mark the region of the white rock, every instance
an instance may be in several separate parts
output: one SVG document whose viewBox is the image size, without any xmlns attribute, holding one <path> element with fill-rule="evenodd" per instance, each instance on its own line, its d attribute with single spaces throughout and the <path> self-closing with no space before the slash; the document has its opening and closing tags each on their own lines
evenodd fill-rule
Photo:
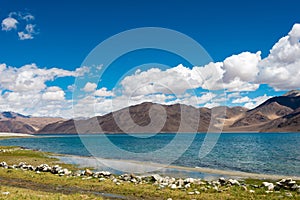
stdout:
<svg viewBox="0 0 300 200">
<path fill-rule="evenodd" d="M 236 185 L 240 186 L 240 184 L 237 180 L 233 179 L 229 179 L 228 182 L 232 185 Z"/>
<path fill-rule="evenodd" d="M 293 197 L 293 196 L 290 192 L 286 192 L 288 193 L 285 193 L 285 196 L 289 197 Z"/>
<path fill-rule="evenodd" d="M 262 185 L 268 189 L 269 191 L 274 190 L 274 184 L 272 183 L 267 182 L 263 182 Z"/>
<path fill-rule="evenodd" d="M 176 184 L 171 184 L 170 188 L 172 189 L 176 189 L 177 188 Z"/>
<path fill-rule="evenodd" d="M 2 192 L 3 195 L 9 195 L 11 193 L 9 192 Z"/>
<path fill-rule="evenodd" d="M 99 178 L 99 181 L 105 181 L 107 179 L 105 178 Z"/>
<path fill-rule="evenodd" d="M 186 183 L 194 183 L 194 179 L 192 178 L 188 178 L 183 181 Z"/>
</svg>

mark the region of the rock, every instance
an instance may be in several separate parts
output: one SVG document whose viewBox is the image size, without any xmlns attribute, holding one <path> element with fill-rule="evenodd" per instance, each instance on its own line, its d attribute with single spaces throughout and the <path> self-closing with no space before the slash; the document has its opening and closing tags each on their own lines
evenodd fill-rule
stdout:
<svg viewBox="0 0 300 200">
<path fill-rule="evenodd" d="M 220 177 L 219 180 L 219 181 L 221 185 L 225 185 L 226 183 L 226 179 L 224 177 Z"/>
<path fill-rule="evenodd" d="M 113 183 L 117 183 L 118 182 L 118 178 L 117 180 L 116 178 L 112 180 Z"/>
<path fill-rule="evenodd" d="M 134 178 L 133 177 L 130 181 L 133 183 L 137 183 L 137 180 Z"/>
<path fill-rule="evenodd" d="M 245 192 L 246 191 L 248 190 L 246 186 L 243 185 L 242 188 Z"/>
<path fill-rule="evenodd" d="M 194 183 L 194 179 L 192 178 L 187 178 L 183 181 L 186 183 Z"/>
<path fill-rule="evenodd" d="M 179 188 L 183 187 L 184 183 L 185 182 L 181 179 L 180 178 L 177 182 L 177 184 Z"/>
<path fill-rule="evenodd" d="M 0 163 L 0 167 L 4 167 L 4 168 L 8 167 L 7 163 L 3 161 L 3 162 Z"/>
<path fill-rule="evenodd" d="M 293 197 L 293 196 L 290 192 L 286 192 L 285 195 L 287 197 Z"/>
<path fill-rule="evenodd" d="M 83 177 L 82 180 L 87 180 L 92 179 L 92 177 Z"/>
<path fill-rule="evenodd" d="M 272 183 L 267 182 L 263 182 L 262 185 L 268 189 L 269 191 L 274 190 L 274 184 Z"/>
<path fill-rule="evenodd" d="M 167 200 L 172 200 L 172 198 L 168 198 Z"/>
<path fill-rule="evenodd" d="M 286 184 L 291 185 L 292 185 L 296 184 L 296 181 L 291 180 Z"/>
<path fill-rule="evenodd" d="M 189 192 L 186 194 L 190 195 L 194 195 L 196 193 L 193 192 Z"/>
<path fill-rule="evenodd" d="M 195 194 L 199 195 L 201 193 L 199 191 L 195 191 Z"/>
<path fill-rule="evenodd" d="M 112 174 L 108 171 L 102 171 L 98 174 L 105 176 L 111 176 Z"/>
<path fill-rule="evenodd" d="M 249 190 L 250 193 L 255 193 L 255 191 L 253 190 Z"/>
<path fill-rule="evenodd" d="M 211 184 L 215 186 L 215 185 L 218 186 L 222 184 L 218 181 L 212 181 Z"/>
<path fill-rule="evenodd" d="M 259 188 L 259 186 L 257 185 L 251 184 L 251 187 L 255 188 Z"/>
<path fill-rule="evenodd" d="M 9 195 L 11 193 L 7 191 L 8 192 L 2 192 L 2 195 Z"/>
<path fill-rule="evenodd" d="M 155 174 L 151 176 L 154 181 L 160 182 L 162 179 L 162 178 L 159 174 Z"/>
<path fill-rule="evenodd" d="M 229 179 L 228 181 L 231 185 L 235 185 L 240 186 L 240 184 L 237 180 L 233 179 Z"/>
<path fill-rule="evenodd" d="M 172 189 L 177 189 L 177 188 L 176 184 L 171 184 L 170 187 Z"/>
<path fill-rule="evenodd" d="M 289 188 L 294 191 L 298 189 L 298 185 L 296 183 L 294 184 Z"/>
<path fill-rule="evenodd" d="M 90 176 L 94 173 L 90 170 L 88 169 L 85 169 L 84 174 L 84 175 L 89 176 Z"/>
<path fill-rule="evenodd" d="M 218 186 L 214 186 L 213 189 L 213 190 L 218 191 L 219 191 L 219 190 Z"/>
<path fill-rule="evenodd" d="M 100 183 L 101 182 L 106 180 L 106 178 L 102 178 L 104 177 L 100 178 L 99 179 Z"/>
<path fill-rule="evenodd" d="M 190 183 L 189 183 L 184 186 L 186 189 L 191 187 Z"/>
</svg>

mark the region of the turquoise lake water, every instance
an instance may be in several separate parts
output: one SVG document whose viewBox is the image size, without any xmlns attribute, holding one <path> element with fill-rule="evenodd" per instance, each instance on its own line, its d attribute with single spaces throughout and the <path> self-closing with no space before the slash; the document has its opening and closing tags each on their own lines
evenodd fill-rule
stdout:
<svg viewBox="0 0 300 200">
<path fill-rule="evenodd" d="M 205 138 L 205 134 L 181 134 L 174 145 L 173 143 L 176 134 L 165 134 L 149 135 L 143 133 L 143 137 L 137 137 L 130 135 L 123 134 L 105 135 L 87 135 L 80 137 L 77 135 L 45 135 L 33 138 L 20 138 L 0 140 L 0 145 L 9 145 L 20 146 L 28 148 L 57 153 L 81 156 L 93 156 L 110 159 L 135 160 L 147 162 L 170 164 L 168 162 L 172 161 L 172 165 L 191 167 L 200 167 L 256 173 L 295 176 L 300 176 L 300 134 L 296 133 L 227 133 L 221 134 L 216 144 L 210 152 L 203 158 L 199 158 L 199 150 Z M 186 140 L 191 140 L 192 142 L 186 150 L 183 148 L 186 144 Z M 114 151 L 117 149 L 122 151 Z"/>
</svg>

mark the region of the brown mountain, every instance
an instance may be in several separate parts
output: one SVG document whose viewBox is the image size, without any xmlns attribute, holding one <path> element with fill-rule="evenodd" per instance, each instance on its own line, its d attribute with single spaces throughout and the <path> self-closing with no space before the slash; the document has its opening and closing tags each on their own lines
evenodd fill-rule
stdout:
<svg viewBox="0 0 300 200">
<path fill-rule="evenodd" d="M 54 123 L 59 121 L 63 121 L 65 120 L 61 118 L 41 117 L 36 117 L 26 116 L 18 113 L 12 112 L 4 112 L 0 113 L 0 132 L 8 132 L 21 133 L 25 133 L 30 134 L 35 133 L 46 125 L 50 123 Z"/>
<path fill-rule="evenodd" d="M 32 134 L 36 132 L 35 129 L 31 126 L 25 123 L 19 121 L 9 120 L 1 120 L 0 123 L 0 132 L 23 133 Z"/>
<path fill-rule="evenodd" d="M 173 105 L 160 105 L 147 102 L 141 104 L 122 109 L 118 111 L 86 120 L 76 120 L 78 121 L 71 120 L 49 124 L 43 128 L 37 133 L 77 133 L 78 130 L 81 133 L 116 133 L 129 132 L 133 133 L 150 132 L 157 132 L 157 130 L 164 132 L 175 132 L 179 131 L 184 132 L 190 132 L 194 130 L 201 132 L 207 131 L 210 119 L 210 109 L 204 108 L 199 109 L 189 106 L 177 104 Z M 166 120 L 163 116 L 165 110 Z M 76 130 L 74 122 L 78 125 Z"/>
<path fill-rule="evenodd" d="M 274 97 L 269 99 L 257 107 L 251 110 L 247 111 L 244 117 L 236 121 L 231 127 L 233 129 L 239 130 L 239 128 L 243 130 L 253 130 L 263 132 L 296 132 L 300 131 L 300 116 L 299 118 L 300 112 L 300 91 L 294 90 L 287 93 L 282 96 Z"/>
<path fill-rule="evenodd" d="M 221 106 L 210 109 L 208 108 L 197 108 L 190 106 L 178 104 L 170 105 L 161 105 L 148 102 L 126 108 L 101 116 L 94 117 L 89 119 L 73 120 L 64 120 L 60 118 L 37 118 L 13 113 L 5 112 L 0 115 L 0 131 L 4 132 L 43 133 L 115 133 L 129 132 L 133 133 L 158 132 L 191 132 L 195 131 L 202 132 L 206 132 L 210 126 L 211 118 L 214 123 L 213 130 L 217 130 L 223 128 L 222 130 L 228 132 L 291 132 L 300 131 L 300 92 L 295 90 L 281 96 L 271 98 L 255 108 L 250 110 L 242 107 L 227 107 Z"/>
</svg>

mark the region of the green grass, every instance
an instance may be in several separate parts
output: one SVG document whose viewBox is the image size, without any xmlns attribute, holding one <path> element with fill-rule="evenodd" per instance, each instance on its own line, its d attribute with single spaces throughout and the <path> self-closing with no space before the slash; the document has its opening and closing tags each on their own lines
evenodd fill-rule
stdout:
<svg viewBox="0 0 300 200">
<path fill-rule="evenodd" d="M 221 192 L 210 189 L 204 192 L 202 186 L 194 185 L 190 188 L 186 190 L 173 190 L 168 188 L 160 189 L 156 186 L 151 184 L 140 184 L 136 185 L 132 183 L 122 182 L 119 186 L 108 179 L 102 182 L 97 179 L 82 180 L 82 177 L 75 177 L 59 176 L 48 173 L 42 173 L 38 174 L 32 171 L 24 171 L 20 169 L 8 169 L 0 168 L 1 189 L 0 199 L 87 199 L 102 199 L 97 193 L 102 193 L 102 192 L 120 195 L 133 199 L 166 199 L 170 198 L 175 199 L 205 199 L 210 200 L 219 199 L 223 200 L 238 199 L 244 200 L 253 199 L 300 199 L 300 197 L 296 192 L 292 192 L 293 198 L 285 197 L 285 190 L 277 193 L 266 194 L 264 189 L 255 189 L 248 186 L 247 191 L 240 187 L 236 186 L 231 187 L 225 186 L 220 187 Z M 43 163 L 54 165 L 58 164 L 69 169 L 74 171 L 78 170 L 77 166 L 60 163 L 58 159 L 50 157 L 51 154 L 32 150 L 25 150 L 15 147 L 0 147 L 0 149 L 12 150 L 13 151 L 0 152 L 0 161 L 6 161 L 9 165 L 24 162 L 36 166 Z M 262 180 L 250 179 L 243 181 L 249 185 L 252 184 L 261 185 Z M 197 195 L 189 195 L 187 193 L 196 190 L 201 192 Z M 9 196 L 1 194 L 6 191 L 10 192 Z M 254 194 L 249 192 L 250 189 L 256 190 Z"/>
</svg>

